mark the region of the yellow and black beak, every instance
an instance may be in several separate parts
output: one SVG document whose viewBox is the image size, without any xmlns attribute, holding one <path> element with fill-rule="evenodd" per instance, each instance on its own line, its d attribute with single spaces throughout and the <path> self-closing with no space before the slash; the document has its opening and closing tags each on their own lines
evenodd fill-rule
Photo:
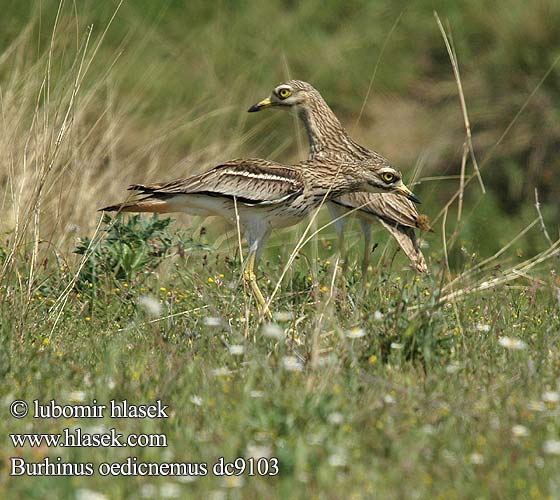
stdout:
<svg viewBox="0 0 560 500">
<path fill-rule="evenodd" d="M 256 104 L 252 106 L 248 109 L 248 112 L 256 112 L 266 108 L 268 108 L 274 105 L 273 102 L 269 96 Z"/>
<path fill-rule="evenodd" d="M 421 201 L 402 181 L 394 185 L 393 190 L 397 193 L 408 198 L 410 200 L 417 204 L 421 204 Z"/>
</svg>

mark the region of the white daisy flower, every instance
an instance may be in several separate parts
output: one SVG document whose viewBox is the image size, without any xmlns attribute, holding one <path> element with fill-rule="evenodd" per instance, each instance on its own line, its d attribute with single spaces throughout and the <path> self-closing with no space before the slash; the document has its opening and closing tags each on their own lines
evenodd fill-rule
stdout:
<svg viewBox="0 0 560 500">
<path fill-rule="evenodd" d="M 514 437 L 526 437 L 529 435 L 529 431 L 526 426 L 520 425 L 514 425 L 512 428 L 512 433 Z"/>
<path fill-rule="evenodd" d="M 344 420 L 344 418 L 342 414 L 338 412 L 334 412 L 330 414 L 329 414 L 327 418 L 328 422 L 332 424 L 337 425 L 341 424 Z"/>
<path fill-rule="evenodd" d="M 560 440 L 546 440 L 543 446 L 543 452 L 547 454 L 558 455 L 560 455 Z"/>
<path fill-rule="evenodd" d="M 220 317 L 205 317 L 204 320 L 204 324 L 207 326 L 215 327 L 220 326 L 222 322 Z"/>
<path fill-rule="evenodd" d="M 392 395 L 388 394 L 386 394 L 383 399 L 386 404 L 393 404 L 397 401 L 396 400 Z"/>
<path fill-rule="evenodd" d="M 229 348 L 230 355 L 231 354 L 235 356 L 243 355 L 244 351 L 244 346 L 242 345 L 230 345 Z"/>
<path fill-rule="evenodd" d="M 86 393 L 85 391 L 77 390 L 73 390 L 75 391 L 70 391 L 67 395 L 67 399 L 74 402 L 84 402 L 86 399 Z"/>
<path fill-rule="evenodd" d="M 345 336 L 348 338 L 353 339 L 357 339 L 365 336 L 366 334 L 365 330 L 361 328 L 353 328 L 345 332 Z"/>
<path fill-rule="evenodd" d="M 265 337 L 273 339 L 279 340 L 283 339 L 285 335 L 283 329 L 278 324 L 274 323 L 265 323 L 262 328 L 262 333 Z"/>
<path fill-rule="evenodd" d="M 162 305 L 157 298 L 151 295 L 141 295 L 138 299 L 138 303 L 143 310 L 150 316 L 154 316 L 155 317 L 161 314 L 163 309 Z"/>
<path fill-rule="evenodd" d="M 528 410 L 534 411 L 541 412 L 546 410 L 546 405 L 541 401 L 530 401 L 527 406 Z"/>
<path fill-rule="evenodd" d="M 346 466 L 347 462 L 347 456 L 346 451 L 342 449 L 338 449 L 335 453 L 329 455 L 328 460 L 329 465 L 333 467 L 342 467 Z"/>
<path fill-rule="evenodd" d="M 213 370 L 212 373 L 215 377 L 218 377 L 227 376 L 231 374 L 231 371 L 226 367 L 220 367 Z"/>
<path fill-rule="evenodd" d="M 76 490 L 76 494 L 75 496 L 76 500 L 108 500 L 107 496 L 99 492 L 92 490 L 84 488 L 80 488 Z"/>
<path fill-rule="evenodd" d="M 304 367 L 303 364 L 297 357 L 293 356 L 284 356 L 282 360 L 283 368 L 289 371 L 302 371 Z"/>
<path fill-rule="evenodd" d="M 244 483 L 244 479 L 243 476 L 238 476 L 235 475 L 231 476 L 227 476 L 222 479 L 222 483 L 223 487 L 228 488 L 238 488 L 242 487 Z"/>
<path fill-rule="evenodd" d="M 452 374 L 457 372 L 462 369 L 462 365 L 456 362 L 454 362 L 447 365 L 445 369 L 448 374 Z"/>
<path fill-rule="evenodd" d="M 293 319 L 293 313 L 289 311 L 278 311 L 273 314 L 274 320 L 280 322 L 285 322 L 289 321 Z"/>
<path fill-rule="evenodd" d="M 177 498 L 181 496 L 181 489 L 178 485 L 174 483 L 169 482 L 161 485 L 159 492 L 161 498 Z"/>
<path fill-rule="evenodd" d="M 258 445 L 254 443 L 249 443 L 246 450 L 245 455 L 246 458 L 253 458 L 257 459 L 262 458 L 270 458 L 272 455 L 272 449 L 270 446 L 262 445 Z"/>
<path fill-rule="evenodd" d="M 498 341 L 500 345 L 508 349 L 513 350 L 523 350 L 527 348 L 527 344 L 523 341 L 521 339 L 509 337 L 500 337 Z"/>
<path fill-rule="evenodd" d="M 557 403 L 560 399 L 560 395 L 558 392 L 554 391 L 547 391 L 543 393 L 542 398 L 541 396 L 542 401 L 549 403 Z"/>
<path fill-rule="evenodd" d="M 190 401 L 195 405 L 198 406 L 202 406 L 203 402 L 203 400 L 200 396 L 196 395 L 194 395 L 190 397 Z"/>
<path fill-rule="evenodd" d="M 474 465 L 480 465 L 484 463 L 484 456 L 478 453 L 471 453 L 469 457 L 469 462 Z"/>
</svg>

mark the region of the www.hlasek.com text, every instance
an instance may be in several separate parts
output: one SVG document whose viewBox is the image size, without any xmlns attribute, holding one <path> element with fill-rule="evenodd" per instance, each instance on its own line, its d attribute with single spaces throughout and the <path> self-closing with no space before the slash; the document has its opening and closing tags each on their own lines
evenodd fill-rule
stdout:
<svg viewBox="0 0 560 500">
<path fill-rule="evenodd" d="M 41 446 L 67 448 L 90 447 L 136 447 L 140 448 L 151 447 L 167 447 L 167 436 L 164 434 L 152 433 L 154 434 L 135 434 L 133 433 L 125 435 L 117 432 L 115 427 L 103 432 L 85 432 L 79 427 L 73 428 L 64 428 L 61 433 L 53 433 L 43 434 L 37 433 L 31 434 L 9 434 L 14 448 L 22 448 L 26 446 L 37 448 Z"/>
</svg>

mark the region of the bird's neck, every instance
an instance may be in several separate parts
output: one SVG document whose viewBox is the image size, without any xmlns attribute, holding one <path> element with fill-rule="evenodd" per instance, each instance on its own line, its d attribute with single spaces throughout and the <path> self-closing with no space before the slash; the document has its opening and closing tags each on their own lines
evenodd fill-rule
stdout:
<svg viewBox="0 0 560 500">
<path fill-rule="evenodd" d="M 321 197 L 326 196 L 330 198 L 336 197 L 343 194 L 356 191 L 363 191 L 367 183 L 361 174 L 361 170 L 346 165 L 338 166 L 322 162 L 310 160 L 302 163 L 304 175 L 306 176 L 309 187 L 316 197 Z"/>
<path fill-rule="evenodd" d="M 364 149 L 352 140 L 334 113 L 321 96 L 318 94 L 316 97 L 298 108 L 298 116 L 303 121 L 307 134 L 309 142 L 309 159 L 322 158 L 355 159 L 365 156 Z"/>
</svg>

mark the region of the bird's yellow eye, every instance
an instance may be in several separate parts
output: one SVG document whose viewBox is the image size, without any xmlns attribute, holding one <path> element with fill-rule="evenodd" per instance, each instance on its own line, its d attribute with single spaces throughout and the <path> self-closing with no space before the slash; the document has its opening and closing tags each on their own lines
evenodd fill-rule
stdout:
<svg viewBox="0 0 560 500">
<path fill-rule="evenodd" d="M 289 89 L 285 88 L 283 88 L 278 91 L 278 95 L 281 99 L 285 99 L 292 95 L 292 93 Z"/>
<path fill-rule="evenodd" d="M 387 172 L 383 174 L 382 173 L 382 178 L 385 183 L 390 183 L 394 181 L 395 179 L 395 175 L 391 173 Z"/>
</svg>

